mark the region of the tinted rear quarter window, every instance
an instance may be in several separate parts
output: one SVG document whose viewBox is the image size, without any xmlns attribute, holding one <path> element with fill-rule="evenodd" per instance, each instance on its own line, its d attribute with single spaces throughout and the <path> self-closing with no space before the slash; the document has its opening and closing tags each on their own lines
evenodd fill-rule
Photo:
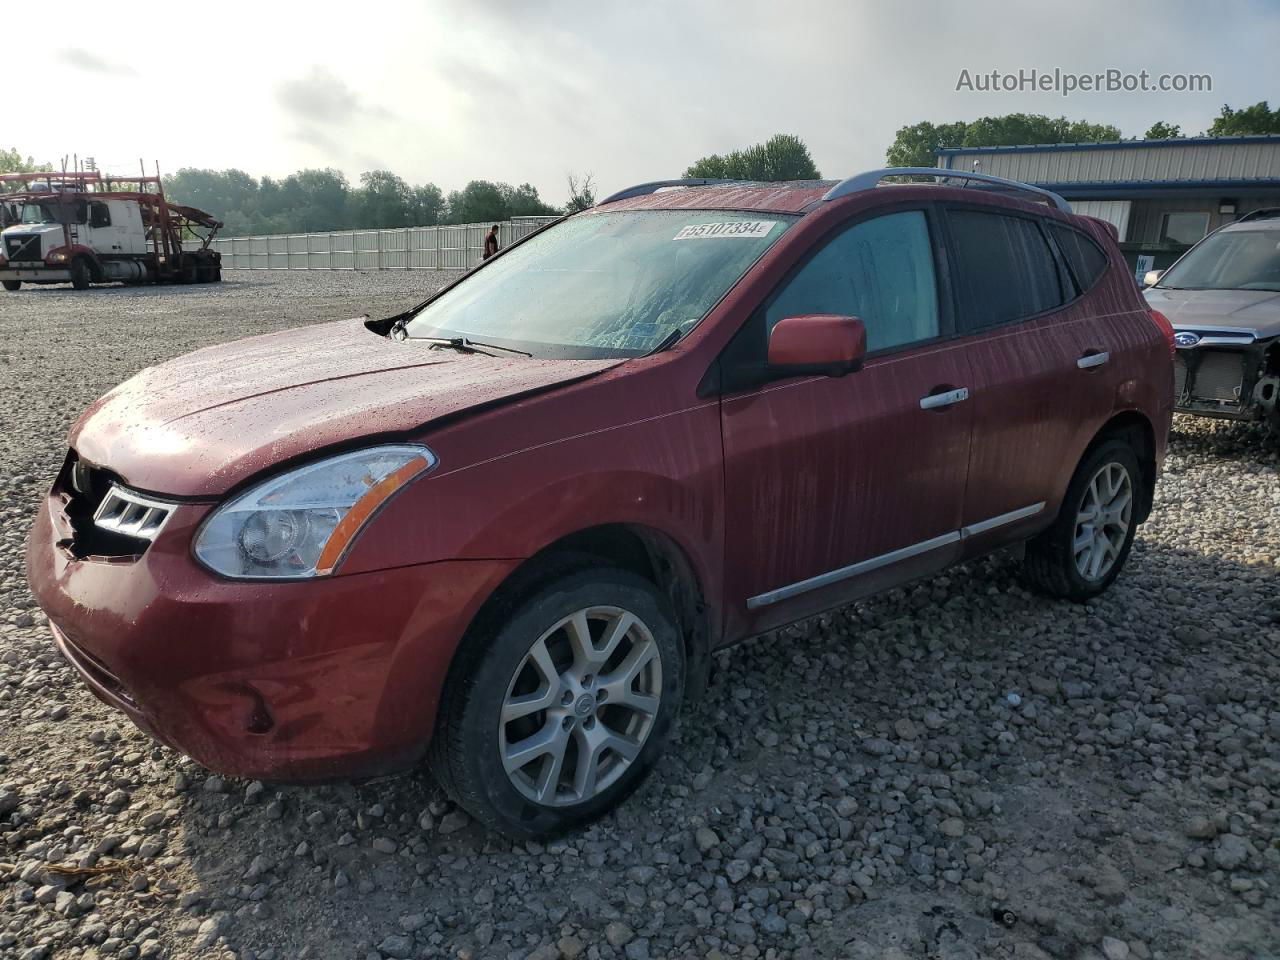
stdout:
<svg viewBox="0 0 1280 960">
<path fill-rule="evenodd" d="M 1100 278 L 1109 264 L 1109 259 L 1106 253 L 1092 240 L 1079 231 L 1065 226 L 1051 223 L 1048 227 L 1059 246 L 1069 266 L 1081 294 L 1092 287 Z"/>
<path fill-rule="evenodd" d="M 1032 219 L 982 211 L 951 210 L 949 217 L 956 264 L 956 286 L 959 296 L 963 326 L 972 329 L 1010 322 L 1044 312 L 1062 304 L 1065 300 L 1057 262 L 1038 224 Z"/>
</svg>

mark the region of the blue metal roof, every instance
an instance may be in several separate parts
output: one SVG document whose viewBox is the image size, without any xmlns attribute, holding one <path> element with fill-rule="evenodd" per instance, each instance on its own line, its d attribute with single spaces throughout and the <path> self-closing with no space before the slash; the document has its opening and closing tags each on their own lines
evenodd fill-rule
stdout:
<svg viewBox="0 0 1280 960">
<path fill-rule="evenodd" d="M 1007 153 L 1045 153 L 1043 152 L 1158 148 L 1184 146 L 1264 143 L 1280 143 L 1280 134 L 1213 137 L 1194 137 L 1166 139 L 1044 144 L 944 148 L 934 151 L 937 156 Z"/>
</svg>

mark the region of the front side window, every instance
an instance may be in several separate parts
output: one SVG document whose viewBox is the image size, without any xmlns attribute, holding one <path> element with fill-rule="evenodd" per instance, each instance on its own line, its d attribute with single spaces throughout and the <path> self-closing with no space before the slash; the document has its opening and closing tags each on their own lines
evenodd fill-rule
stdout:
<svg viewBox="0 0 1280 960">
<path fill-rule="evenodd" d="M 952 210 L 949 214 L 955 257 L 955 282 L 961 305 L 963 324 L 971 330 L 1018 320 L 1050 310 L 1065 302 L 1060 274 L 1056 260 L 1037 223 L 1031 219 L 981 211 Z"/>
<path fill-rule="evenodd" d="M 932 249 L 926 215 L 921 210 L 888 214 L 852 226 L 827 243 L 790 279 L 766 310 L 766 326 L 769 331 L 782 318 L 810 314 L 830 314 L 859 317 L 865 325 L 868 351 L 883 350 L 939 336 L 939 315 Z"/>
<path fill-rule="evenodd" d="M 109 209 L 105 203 L 98 201 L 90 203 L 90 226 L 97 228 L 100 227 L 108 227 L 112 224 Z"/>
<path fill-rule="evenodd" d="M 571 218 L 509 250 L 430 303 L 405 325 L 408 338 L 459 337 L 525 350 L 537 357 L 586 358 L 641 356 L 673 336 L 687 334 L 796 219 L 788 215 L 695 210 L 654 210 L 587 214 Z"/>
<path fill-rule="evenodd" d="M 1190 251 L 1162 276 L 1157 286 L 1163 289 L 1186 289 L 1219 290 L 1223 289 L 1280 291 L 1280 229 L 1251 230 L 1241 229 L 1214 234 Z"/>
<path fill-rule="evenodd" d="M 1160 242 L 1187 245 L 1193 245 L 1206 235 L 1208 227 L 1208 214 L 1201 212 L 1179 212 L 1163 214 Z"/>
</svg>

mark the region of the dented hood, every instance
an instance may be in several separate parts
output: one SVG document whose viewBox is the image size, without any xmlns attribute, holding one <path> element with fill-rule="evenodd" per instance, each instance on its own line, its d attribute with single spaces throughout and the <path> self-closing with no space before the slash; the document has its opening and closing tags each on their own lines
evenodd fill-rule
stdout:
<svg viewBox="0 0 1280 960">
<path fill-rule="evenodd" d="M 581 379 L 618 364 L 618 360 L 550 360 L 466 354 L 417 342 L 397 342 L 375 335 L 357 319 L 309 326 L 203 349 L 142 371 L 95 402 L 74 425 L 68 438 L 82 459 L 113 471 L 138 490 L 187 497 L 215 496 L 276 463 L 356 439 L 408 433 L 436 419 Z"/>
</svg>

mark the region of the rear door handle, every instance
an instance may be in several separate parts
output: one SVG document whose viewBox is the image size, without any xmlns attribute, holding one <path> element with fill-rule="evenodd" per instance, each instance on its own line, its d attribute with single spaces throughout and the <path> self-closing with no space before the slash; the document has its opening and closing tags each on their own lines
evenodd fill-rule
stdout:
<svg viewBox="0 0 1280 960">
<path fill-rule="evenodd" d="M 929 410 L 943 408 L 968 399 L 969 395 L 969 389 L 963 387 L 944 392 L 931 394 L 921 398 L 919 402 L 921 409 Z"/>
<path fill-rule="evenodd" d="M 1081 369 L 1087 369 L 1097 367 L 1105 364 L 1109 361 L 1110 357 L 1108 352 L 1093 352 L 1084 355 L 1077 360 L 1077 367 Z"/>
</svg>

